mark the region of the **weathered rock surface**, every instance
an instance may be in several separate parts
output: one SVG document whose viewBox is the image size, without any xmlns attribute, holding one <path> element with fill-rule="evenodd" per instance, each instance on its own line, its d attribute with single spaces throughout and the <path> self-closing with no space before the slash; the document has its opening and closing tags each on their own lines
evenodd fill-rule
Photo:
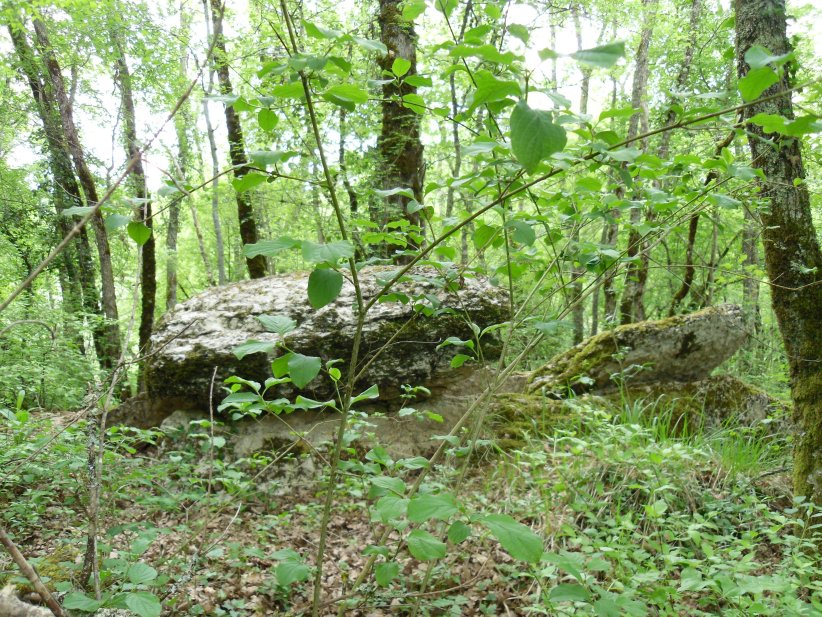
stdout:
<svg viewBox="0 0 822 617">
<path fill-rule="evenodd" d="M 261 382 L 271 376 L 271 362 L 281 351 L 251 354 L 239 361 L 231 350 L 248 341 L 277 342 L 281 336 L 265 330 L 258 317 L 269 315 L 282 315 L 296 321 L 297 327 L 283 338 L 288 348 L 304 355 L 345 360 L 337 366 L 344 371 L 352 349 L 357 322 L 353 284 L 346 280 L 336 301 L 316 311 L 307 300 L 307 274 L 300 273 L 241 282 L 207 291 L 181 304 L 160 321 L 151 340 L 152 354 L 146 373 L 151 418 L 167 415 L 177 408 L 207 408 L 213 370 L 218 367 L 214 390 L 216 399 L 223 380 L 232 374 Z M 391 291 L 411 301 L 376 302 L 365 318 L 358 366 L 365 368 L 359 383 L 364 387 L 378 384 L 382 400 L 396 398 L 402 384 L 427 385 L 450 367 L 450 359 L 462 349 L 452 346 L 436 349 L 447 337 L 473 338 L 469 320 L 481 328 L 506 320 L 507 298 L 505 291 L 494 287 L 483 279 L 465 279 L 459 287 L 454 281 L 447 289 L 437 271 L 432 268 L 416 269 Z M 384 282 L 394 274 L 395 268 L 365 268 L 360 273 L 360 283 L 366 302 L 378 294 Z M 333 383 L 322 375 L 306 386 L 306 396 L 319 399 L 334 396 Z M 484 358 L 495 357 L 493 341 L 484 339 Z M 385 344 L 390 344 L 375 363 L 368 363 Z M 278 394 L 289 396 L 296 392 L 284 391 Z"/>
<path fill-rule="evenodd" d="M 349 434 L 358 433 L 354 443 L 358 448 L 367 449 L 377 444 L 387 449 L 394 458 L 431 455 L 441 442 L 435 437 L 447 434 L 488 385 L 493 382 L 494 372 L 490 368 L 463 368 L 448 372 L 448 377 L 432 384 L 430 395 L 422 400 L 415 400 L 361 403 L 356 410 L 367 414 L 362 417 L 351 417 Z M 238 458 L 262 451 L 283 453 L 287 450 L 296 455 L 325 449 L 335 438 L 339 424 L 339 414 L 327 411 L 305 410 L 286 415 L 265 415 L 258 418 L 247 418 L 216 429 L 226 440 L 233 456 Z M 192 429 L 192 423 L 203 419 L 203 412 L 177 410 L 161 422 L 160 429 L 171 435 L 183 435 L 191 431 L 202 432 L 199 427 Z M 489 414 L 496 415 L 497 401 L 497 396 L 488 403 Z M 522 387 L 515 381 L 501 385 L 503 391 Z M 406 408 L 405 413 L 399 413 L 402 407 Z M 411 407 L 417 413 L 408 413 Z"/>
<path fill-rule="evenodd" d="M 689 314 L 656 321 L 647 321 L 621 326 L 589 338 L 578 345 L 555 357 L 547 364 L 534 372 L 528 382 L 527 391 L 533 393 L 542 392 L 557 397 L 588 392 L 606 392 L 616 390 L 622 382 L 630 387 L 646 384 L 696 381 L 707 378 L 713 370 L 737 351 L 746 339 L 741 308 L 735 305 L 720 305 Z"/>
</svg>

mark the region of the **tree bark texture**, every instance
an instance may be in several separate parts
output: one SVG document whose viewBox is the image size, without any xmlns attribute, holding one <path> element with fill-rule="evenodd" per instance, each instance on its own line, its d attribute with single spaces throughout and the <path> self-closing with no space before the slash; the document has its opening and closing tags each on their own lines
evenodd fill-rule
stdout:
<svg viewBox="0 0 822 617">
<path fill-rule="evenodd" d="M 53 185 L 53 191 L 57 216 L 56 226 L 59 236 L 64 237 L 70 232 L 71 222 L 62 213 L 66 208 L 83 206 L 82 194 L 74 172 L 60 117 L 50 84 L 35 56 L 22 29 L 9 24 L 9 32 L 22 69 L 29 84 L 44 131 Z M 87 231 L 83 228 L 70 248 L 76 249 L 64 253 L 63 265 L 69 278 L 75 278 L 81 289 L 82 309 L 93 318 L 97 317 L 92 332 L 96 352 L 99 358 L 103 358 L 106 351 L 106 333 L 103 325 L 104 317 L 100 303 L 100 297 L 95 278 L 95 268 Z"/>
<path fill-rule="evenodd" d="M 808 191 L 805 182 L 800 142 L 796 138 L 764 133 L 760 126 L 747 124 L 753 166 L 761 168 L 766 178 L 761 187 L 762 195 L 771 203 L 761 214 L 766 269 L 771 283 L 773 307 L 784 343 L 790 370 L 791 390 L 797 429 L 795 444 L 793 475 L 795 493 L 822 505 L 822 255 L 813 222 Z M 741 78 L 750 70 L 743 57 L 753 44 L 765 47 L 773 54 L 785 54 L 791 49 L 786 34 L 785 0 L 735 0 L 738 73 Z M 746 121 L 758 113 L 776 114 L 793 119 L 791 95 L 785 92 L 789 85 L 785 70 L 778 82 L 764 92 L 763 96 L 785 93 L 777 98 L 752 105 L 743 111 Z"/>
<path fill-rule="evenodd" d="M 627 255 L 629 261 L 625 277 L 622 299 L 619 306 L 620 322 L 624 324 L 639 320 L 643 320 L 645 316 L 643 298 L 647 268 L 643 272 L 642 261 L 640 254 L 644 246 L 642 235 L 638 229 L 642 213 L 634 207 L 631 211 L 631 225 L 628 238 Z M 643 0 L 644 21 L 636 56 L 632 87 L 631 104 L 633 109 L 641 111 L 632 115 L 629 121 L 628 139 L 635 138 L 639 133 L 640 123 L 647 123 L 648 113 L 646 95 L 649 72 L 649 51 L 655 23 L 658 4 L 658 0 Z M 643 151 L 647 149 L 647 142 L 640 145 Z"/>
<path fill-rule="evenodd" d="M 378 142 L 381 171 L 380 184 L 382 189 L 410 188 L 417 203 L 422 204 L 424 171 L 423 148 L 420 138 L 420 115 L 402 104 L 401 97 L 416 93 L 416 88 L 403 81 L 396 81 L 383 85 L 382 126 Z M 382 41 L 388 49 L 387 55 L 379 60 L 380 69 L 390 72 L 395 59 L 401 58 L 410 62 L 410 67 L 404 77 L 416 75 L 416 36 L 413 24 L 402 18 L 401 2 L 397 0 L 380 0 L 378 17 Z M 384 197 L 383 206 L 378 212 L 372 212 L 372 220 L 382 227 L 392 221 L 406 219 L 414 226 L 421 226 L 420 211 L 409 213 L 407 209 L 411 198 L 401 195 Z"/>
<path fill-rule="evenodd" d="M 226 95 L 233 95 L 233 88 L 231 83 L 222 23 L 222 8 L 219 0 L 210 0 L 214 45 L 214 62 L 221 94 Z M 250 170 L 246 156 L 245 142 L 239 116 L 231 105 L 225 105 L 225 115 L 229 146 L 229 155 L 235 178 L 243 178 Z M 241 240 L 244 245 L 258 243 L 258 231 L 250 192 L 236 192 L 236 199 Z M 246 258 L 247 269 L 251 279 L 267 276 L 267 264 L 264 256 L 260 255 L 252 258 Z"/>
<path fill-rule="evenodd" d="M 140 247 L 141 257 L 140 283 L 141 287 L 141 307 L 138 331 L 138 343 L 139 355 L 143 356 L 148 352 L 150 339 L 153 328 L 156 299 L 156 265 L 155 242 L 153 227 L 152 206 L 147 189 L 144 169 L 137 136 L 135 108 L 130 74 L 125 53 L 116 33 L 112 33 L 113 43 L 118 55 L 116 60 L 115 81 L 119 87 L 121 96 L 126 159 L 135 161 L 131 169 L 131 179 L 136 200 L 135 212 L 137 220 L 143 223 L 151 232 L 146 242 Z M 141 391 L 144 388 L 143 380 L 139 379 Z"/>
<path fill-rule="evenodd" d="M 95 181 L 88 167 L 73 117 L 72 107 L 67 95 L 61 69 L 49 39 L 45 25 L 41 20 L 35 18 L 33 22 L 38 48 L 42 56 L 61 121 L 66 143 L 88 206 L 94 206 L 99 200 Z M 102 214 L 98 211 L 92 219 L 100 269 L 102 286 L 102 306 L 106 321 L 104 328 L 105 334 L 105 348 L 100 359 L 104 368 L 111 368 L 121 356 L 121 348 L 116 293 L 110 248 Z"/>
</svg>

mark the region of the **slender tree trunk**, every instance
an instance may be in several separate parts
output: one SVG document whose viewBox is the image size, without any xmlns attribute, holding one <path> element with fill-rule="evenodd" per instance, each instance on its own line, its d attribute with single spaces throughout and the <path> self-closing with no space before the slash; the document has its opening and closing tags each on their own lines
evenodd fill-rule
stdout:
<svg viewBox="0 0 822 617">
<path fill-rule="evenodd" d="M 219 209 L 220 202 L 219 197 L 219 178 L 220 166 L 214 130 L 209 111 L 208 100 L 204 97 L 203 104 L 203 113 L 206 124 L 211 162 L 212 179 L 211 184 L 211 213 L 215 236 L 215 248 L 217 256 L 217 267 L 218 283 L 223 286 L 228 280 L 226 272 L 224 244 L 222 232 L 222 226 Z M 203 0 L 206 33 L 208 40 L 212 40 L 210 13 L 208 6 L 208 0 Z M 213 63 L 209 70 L 207 96 L 214 92 L 214 76 Z"/>
<path fill-rule="evenodd" d="M 153 327 L 156 298 L 156 260 L 153 227 L 152 206 L 146 185 L 145 175 L 137 137 L 135 108 L 130 74 L 125 54 L 117 33 L 112 33 L 112 43 L 118 54 L 115 71 L 115 81 L 120 89 L 123 115 L 125 150 L 127 160 L 136 159 L 131 171 L 131 178 L 137 205 L 135 209 L 138 219 L 152 231 L 147 241 L 139 249 L 141 256 L 141 309 L 138 330 L 139 352 L 141 356 L 147 353 Z M 143 372 L 141 366 L 141 377 L 138 382 L 142 391 L 146 388 L 142 377 Z"/>
<path fill-rule="evenodd" d="M 762 184 L 762 195 L 770 201 L 770 207 L 761 213 L 766 268 L 772 284 L 773 307 L 785 346 L 791 377 L 791 390 L 797 427 L 793 471 L 794 488 L 796 496 L 804 496 L 818 505 L 822 505 L 822 320 L 819 315 L 822 304 L 822 255 L 813 221 L 799 140 L 791 137 L 765 134 L 759 125 L 747 124 L 753 166 L 763 169 L 766 180 Z M 752 46 L 759 45 L 778 55 L 791 51 L 786 32 L 785 0 L 735 0 L 738 71 L 740 77 L 747 75 L 749 68 L 743 57 Z M 745 121 L 762 112 L 793 118 L 791 95 L 786 93 L 776 99 L 751 105 L 743 111 Z M 789 86 L 786 69 L 778 82 L 764 92 L 765 96 L 784 92 Z"/>
<path fill-rule="evenodd" d="M 42 69 L 37 61 L 22 29 L 9 25 L 9 32 L 23 72 L 29 84 L 44 131 L 52 180 L 55 210 L 57 215 L 56 228 L 60 238 L 65 237 L 70 232 L 71 222 L 62 213 L 66 208 L 83 206 L 83 198 L 72 167 L 72 163 L 54 98 L 51 94 L 50 82 L 44 79 Z M 105 333 L 102 322 L 103 317 L 95 276 L 96 267 L 93 260 L 87 231 L 84 227 L 63 257 L 63 266 L 73 288 L 79 287 L 82 308 L 89 316 L 101 318 L 92 330 L 95 347 L 98 357 L 102 358 L 105 350 Z"/>
<path fill-rule="evenodd" d="M 578 345 L 584 338 L 585 303 L 582 297 L 582 278 L 585 273 L 584 267 L 574 264 L 572 271 L 571 296 L 574 303 L 572 310 L 573 338 L 573 343 Z M 581 66 L 580 115 L 586 115 L 588 108 L 590 79 L 592 70 Z M 573 5 L 572 10 L 577 46 L 580 51 L 583 47 L 582 30 L 579 15 L 579 5 Z M 577 245 L 580 240 L 579 227 L 575 221 L 571 240 Z"/>
<path fill-rule="evenodd" d="M 222 8 L 219 0 L 210 0 L 214 45 L 214 63 L 221 94 L 226 95 L 233 95 L 233 88 L 231 83 L 224 35 L 222 25 Z M 249 172 L 244 138 L 239 116 L 232 106 L 225 104 L 225 115 L 229 146 L 229 155 L 235 178 L 241 178 Z M 258 239 L 257 225 L 250 193 L 246 192 L 236 192 L 236 197 L 241 241 L 245 245 L 257 243 Z M 265 257 L 259 255 L 252 258 L 246 258 L 247 270 L 251 279 L 267 276 L 267 267 Z"/>
<path fill-rule="evenodd" d="M 219 284 L 223 285 L 227 282 L 224 245 L 219 208 L 219 161 L 214 133 L 214 128 L 212 124 L 208 108 L 208 101 L 204 99 L 203 104 L 204 115 L 206 123 L 207 132 L 212 165 L 211 198 L 211 206 L 212 222 L 215 234 L 215 248 L 217 255 L 217 271 Z"/>
<path fill-rule="evenodd" d="M 34 19 L 33 24 L 38 46 L 51 83 L 52 92 L 57 104 L 66 144 L 86 198 L 86 204 L 90 206 L 95 205 L 99 200 L 95 183 L 86 161 L 77 131 L 59 63 L 49 40 L 45 25 L 40 19 Z M 104 368 L 111 368 L 120 356 L 120 332 L 119 317 L 117 313 L 117 298 L 114 282 L 114 271 L 111 264 L 111 252 L 108 242 L 108 237 L 102 214 L 98 211 L 92 220 L 102 283 L 102 304 L 106 322 L 104 327 L 105 337 L 105 347 L 100 361 Z"/>
<path fill-rule="evenodd" d="M 742 263 L 745 274 L 743 280 L 743 298 L 742 302 L 746 325 L 749 331 L 758 334 L 761 330 L 761 315 L 759 301 L 759 253 L 758 246 L 759 232 L 757 224 L 750 210 L 746 207 L 744 215 L 744 224 L 742 235 L 741 247 L 744 258 Z"/>
<path fill-rule="evenodd" d="M 633 80 L 631 102 L 633 109 L 640 109 L 630 119 L 629 124 L 628 139 L 635 137 L 639 131 L 640 123 L 647 123 L 648 112 L 646 94 L 649 71 L 649 50 L 654 28 L 658 3 L 658 0 L 643 0 L 644 23 L 637 52 Z M 642 266 L 639 256 L 643 243 L 642 235 L 637 228 L 641 220 L 642 212 L 634 207 L 631 211 L 631 226 L 628 239 L 627 254 L 629 261 L 625 277 L 622 299 L 619 310 L 621 324 L 629 323 L 644 316 L 642 295 L 645 285 L 641 275 Z M 647 144 L 643 142 L 642 149 L 647 149 Z"/>
<path fill-rule="evenodd" d="M 417 203 L 423 204 L 423 183 L 424 173 L 423 148 L 420 138 L 420 115 L 402 105 L 401 97 L 416 93 L 416 88 L 404 81 L 399 85 L 394 81 L 383 86 L 382 123 L 378 144 L 381 169 L 380 185 L 383 189 L 410 188 Z M 394 61 L 401 58 L 409 62 L 411 66 L 405 74 L 406 78 L 416 74 L 416 36 L 413 24 L 402 19 L 400 0 L 380 0 L 378 17 L 382 41 L 388 49 L 387 55 L 379 60 L 379 66 L 384 71 L 391 71 Z M 385 197 L 383 207 L 372 219 L 382 227 L 391 221 L 405 219 L 420 229 L 419 241 L 410 238 L 411 247 L 420 245 L 422 237 L 420 211 L 408 213 L 409 197 L 401 195 Z"/>
<path fill-rule="evenodd" d="M 43 58 L 57 105 L 65 138 L 80 184 L 86 197 L 86 205 L 95 205 L 99 200 L 94 179 L 87 165 L 84 154 L 74 122 L 71 106 L 67 95 L 61 70 L 48 37 L 45 25 L 41 20 L 35 19 L 33 23 L 39 49 Z M 99 211 L 92 219 L 95 235 L 102 282 L 102 302 L 103 312 L 106 318 L 105 331 L 105 348 L 100 362 L 106 368 L 111 368 L 120 357 L 121 348 L 116 294 L 110 249 L 102 215 Z"/>
</svg>

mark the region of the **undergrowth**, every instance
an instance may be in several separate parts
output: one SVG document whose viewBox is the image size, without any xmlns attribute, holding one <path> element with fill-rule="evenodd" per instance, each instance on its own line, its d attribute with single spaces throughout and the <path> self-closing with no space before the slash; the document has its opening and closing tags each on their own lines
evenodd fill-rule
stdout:
<svg viewBox="0 0 822 617">
<path fill-rule="evenodd" d="M 471 467 L 457 494 L 460 520 L 471 522 L 471 512 L 509 514 L 542 537 L 545 551 L 532 565 L 511 558 L 488 533 L 448 534 L 448 554 L 427 568 L 400 544 L 394 577 L 377 567 L 377 580 L 357 590 L 350 588 L 375 538 L 380 516 L 363 475 L 343 472 L 333 518 L 326 576 L 326 597 L 344 595 L 344 614 L 493 615 L 725 615 L 822 616 L 822 516 L 814 506 L 791 498 L 786 471 L 787 449 L 782 441 L 738 428 L 683 434 L 665 425 L 666 410 L 646 406 L 615 416 L 579 405 L 580 422 L 546 435 L 533 434 L 521 450 L 491 453 Z M 311 455 L 293 456 L 273 452 L 235 461 L 226 438 L 207 423 L 197 422 L 181 437 L 113 431 L 106 462 L 106 533 L 102 579 L 112 607 L 151 595 L 169 615 L 252 615 L 299 614 L 309 605 L 312 542 L 319 524 L 324 481 Z M 36 454 L 57 428 L 48 416 L 19 411 L 6 413 L 0 434 L 0 509 L 4 521 L 47 580 L 80 615 L 97 607 L 80 601 L 79 569 L 84 548 L 86 438 L 82 421 L 67 426 L 49 444 L 48 455 Z M 0 583 L 24 584 L 5 557 L 1 557 Z M 453 469 L 444 467 L 425 488 L 433 493 L 447 483 Z M 376 448 L 359 454 L 366 465 L 385 458 L 385 452 Z M 396 476 L 411 483 L 417 471 L 398 471 Z M 430 530 L 442 529 L 441 522 L 432 520 Z M 337 614 L 337 606 L 327 606 L 327 614 Z"/>
</svg>

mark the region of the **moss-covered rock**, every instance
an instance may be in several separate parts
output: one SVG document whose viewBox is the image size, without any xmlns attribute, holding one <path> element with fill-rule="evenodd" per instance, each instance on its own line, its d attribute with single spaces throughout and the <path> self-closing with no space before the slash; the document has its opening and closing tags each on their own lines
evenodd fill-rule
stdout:
<svg viewBox="0 0 822 617">
<path fill-rule="evenodd" d="M 579 418 L 572 402 L 546 398 L 540 394 L 518 393 L 502 393 L 494 396 L 490 404 L 488 419 L 491 431 L 497 446 L 504 450 L 515 449 L 524 446 L 528 437 L 533 437 L 552 433 L 556 427 L 569 426 Z"/>
<path fill-rule="evenodd" d="M 666 420 L 676 433 L 701 428 L 717 428 L 725 426 L 736 426 L 753 427 L 771 420 L 777 428 L 786 429 L 788 421 L 788 410 L 785 404 L 769 396 L 766 392 L 730 375 L 718 375 L 691 382 L 670 382 L 635 386 L 602 396 L 615 411 L 624 408 L 639 410 L 644 409 L 653 414 L 668 414 Z"/>
<path fill-rule="evenodd" d="M 712 370 L 736 352 L 746 339 L 740 307 L 733 305 L 721 305 L 693 313 L 656 321 L 646 321 L 626 325 L 601 333 L 558 355 L 545 365 L 533 372 L 528 382 L 527 391 L 532 393 L 541 392 L 560 398 L 572 394 L 615 391 L 622 383 L 632 387 L 640 384 L 696 381 L 708 377 Z"/>
</svg>

